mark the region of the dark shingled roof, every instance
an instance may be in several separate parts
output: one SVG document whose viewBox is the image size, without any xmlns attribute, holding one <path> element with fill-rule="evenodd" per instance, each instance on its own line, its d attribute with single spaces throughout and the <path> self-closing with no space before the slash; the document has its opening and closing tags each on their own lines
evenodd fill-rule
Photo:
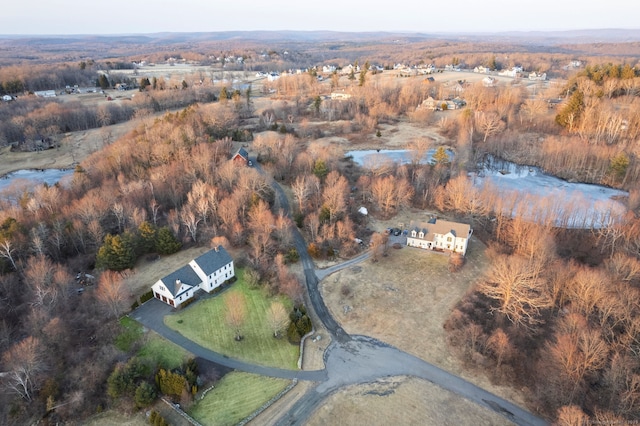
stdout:
<svg viewBox="0 0 640 426">
<path fill-rule="evenodd" d="M 237 155 L 239 155 L 245 159 L 248 160 L 249 156 L 248 152 L 243 148 L 242 147 L 234 154 L 234 158 Z"/>
<path fill-rule="evenodd" d="M 179 296 L 179 292 L 181 285 L 176 285 L 176 281 L 178 280 L 182 283 L 186 284 L 190 286 L 196 286 L 201 283 L 201 279 L 196 273 L 190 265 L 186 265 L 161 279 L 166 288 L 170 291 L 174 298 Z"/>
<path fill-rule="evenodd" d="M 224 266 L 232 262 L 232 259 L 228 252 L 221 245 L 219 247 L 203 254 L 195 259 L 195 263 L 200 267 L 207 276 L 218 270 Z"/>
</svg>

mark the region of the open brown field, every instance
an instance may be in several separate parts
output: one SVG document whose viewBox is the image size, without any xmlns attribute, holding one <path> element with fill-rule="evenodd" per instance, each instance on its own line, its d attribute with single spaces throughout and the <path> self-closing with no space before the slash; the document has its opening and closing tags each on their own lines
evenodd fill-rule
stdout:
<svg viewBox="0 0 640 426">
<path fill-rule="evenodd" d="M 39 152 L 11 152 L 8 146 L 0 149 L 0 176 L 22 169 L 61 169 L 73 167 L 92 153 L 97 151 L 103 147 L 105 143 L 114 141 L 133 129 L 136 124 L 135 120 L 102 128 L 70 133 L 57 136 L 61 143 L 59 149 L 51 149 Z M 103 95 L 91 95 L 101 97 Z"/>
<path fill-rule="evenodd" d="M 362 425 L 470 425 L 479 426 L 508 425 L 513 424 L 496 413 L 489 411 L 421 379 L 406 377 L 392 377 L 377 382 L 342 389 L 331 395 L 309 420 L 307 426 L 317 426 L 329 424 Z"/>
<path fill-rule="evenodd" d="M 448 268 L 448 255 L 404 246 L 400 249 L 390 248 L 388 256 L 375 263 L 368 260 L 327 277 L 320 285 L 325 302 L 336 319 L 349 334 L 359 334 L 371 336 L 421 358 L 441 368 L 458 375 L 494 393 L 523 405 L 522 397 L 513 389 L 493 385 L 486 376 L 467 371 L 457 357 L 449 351 L 443 325 L 455 305 L 484 272 L 488 264 L 485 253 L 486 247 L 476 237 L 471 238 L 465 266 L 457 273 L 449 273 Z M 411 220 L 426 220 L 425 212 L 412 211 L 403 213 L 392 220 L 384 221 L 371 220 L 370 225 L 372 229 L 379 230 L 404 224 L 408 225 Z"/>
</svg>

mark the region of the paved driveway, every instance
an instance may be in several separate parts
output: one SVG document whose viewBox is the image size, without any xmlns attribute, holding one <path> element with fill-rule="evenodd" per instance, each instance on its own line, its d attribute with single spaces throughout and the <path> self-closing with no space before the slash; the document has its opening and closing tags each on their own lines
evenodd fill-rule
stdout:
<svg viewBox="0 0 640 426">
<path fill-rule="evenodd" d="M 294 379 L 314 381 L 322 381 L 326 380 L 326 371 L 322 370 L 310 371 L 290 370 L 261 366 L 234 359 L 205 348 L 190 340 L 164 324 L 163 318 L 172 312 L 172 308 L 159 300 L 154 298 L 145 303 L 134 311 L 129 316 L 142 324 L 146 327 L 156 332 L 168 340 L 180 346 L 194 355 L 221 365 L 234 369 L 267 376 L 288 379 Z"/>
<path fill-rule="evenodd" d="M 306 248 L 306 243 L 297 228 L 292 226 L 294 244 L 299 253 L 304 270 L 306 288 L 311 303 L 311 307 L 332 337 L 332 342 L 324 354 L 326 370 L 306 371 L 286 370 L 259 366 L 232 359 L 200 346 L 164 325 L 163 317 L 171 312 L 171 307 L 153 298 L 133 312 L 130 316 L 169 340 L 198 356 L 228 367 L 257 374 L 283 378 L 315 381 L 319 384 L 308 391 L 276 424 L 282 425 L 303 425 L 314 410 L 335 390 L 348 385 L 367 383 L 385 377 L 403 375 L 409 375 L 425 379 L 502 415 L 516 424 L 526 426 L 542 426 L 548 423 L 512 403 L 431 364 L 375 339 L 365 336 L 350 336 L 331 316 L 318 289 L 319 280 L 340 269 L 366 259 L 366 253 L 355 259 L 322 271 L 316 271 L 314 264 Z M 282 189 L 276 182 L 271 182 L 276 194 L 276 206 L 290 213 L 288 201 Z M 398 235 L 398 242 L 406 244 L 406 237 Z M 255 160 L 257 170 L 264 173 Z"/>
</svg>

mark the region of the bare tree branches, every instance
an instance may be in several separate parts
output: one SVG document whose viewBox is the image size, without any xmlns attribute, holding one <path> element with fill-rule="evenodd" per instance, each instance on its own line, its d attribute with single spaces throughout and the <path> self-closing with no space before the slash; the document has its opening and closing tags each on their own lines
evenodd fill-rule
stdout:
<svg viewBox="0 0 640 426">
<path fill-rule="evenodd" d="M 488 297 L 497 301 L 498 305 L 495 310 L 504 315 L 514 324 L 528 328 L 532 327 L 542 322 L 541 315 L 543 311 L 551 306 L 551 300 L 546 290 L 544 281 L 540 279 L 538 272 L 526 259 L 516 256 L 497 255 L 483 283 L 479 287 L 479 291 Z"/>
<path fill-rule="evenodd" d="M 3 356 L 3 363 L 8 371 L 4 372 L 0 375 L 0 379 L 4 382 L 8 390 L 18 395 L 28 401 L 32 400 L 34 391 L 38 390 L 40 383 L 39 376 L 46 368 L 44 353 L 44 349 L 38 339 L 30 336 L 20 342 L 13 345 Z"/>
<path fill-rule="evenodd" d="M 272 303 L 267 313 L 267 320 L 275 338 L 279 338 L 282 332 L 285 330 L 289 323 L 289 317 L 287 312 L 282 303 L 276 301 Z"/>
<path fill-rule="evenodd" d="M 233 291 L 224 296 L 225 312 L 225 320 L 228 326 L 232 328 L 235 336 L 235 341 L 240 341 L 243 337 L 242 332 L 244 324 L 246 320 L 246 302 L 243 294 L 238 291 Z"/>
<path fill-rule="evenodd" d="M 102 302 L 111 314 L 115 317 L 117 317 L 121 314 L 128 296 L 125 289 L 121 274 L 118 272 L 108 270 L 103 272 L 100 278 L 96 294 L 97 299 Z"/>
</svg>

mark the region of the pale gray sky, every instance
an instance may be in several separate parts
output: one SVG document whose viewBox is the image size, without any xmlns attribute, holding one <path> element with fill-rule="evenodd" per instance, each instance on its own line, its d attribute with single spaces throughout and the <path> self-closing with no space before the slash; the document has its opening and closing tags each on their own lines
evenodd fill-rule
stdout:
<svg viewBox="0 0 640 426">
<path fill-rule="evenodd" d="M 357 0 L 134 0 L 83 1 L 77 0 L 7 0 L 0 10 L 0 34 L 115 34 L 169 32 L 199 32 L 241 30 L 307 30 L 439 32 L 475 32 L 590 29 L 613 28 L 640 29 L 640 0 L 609 0 L 602 2 L 594 0 L 452 0 L 429 1 L 425 0 Z"/>
</svg>

